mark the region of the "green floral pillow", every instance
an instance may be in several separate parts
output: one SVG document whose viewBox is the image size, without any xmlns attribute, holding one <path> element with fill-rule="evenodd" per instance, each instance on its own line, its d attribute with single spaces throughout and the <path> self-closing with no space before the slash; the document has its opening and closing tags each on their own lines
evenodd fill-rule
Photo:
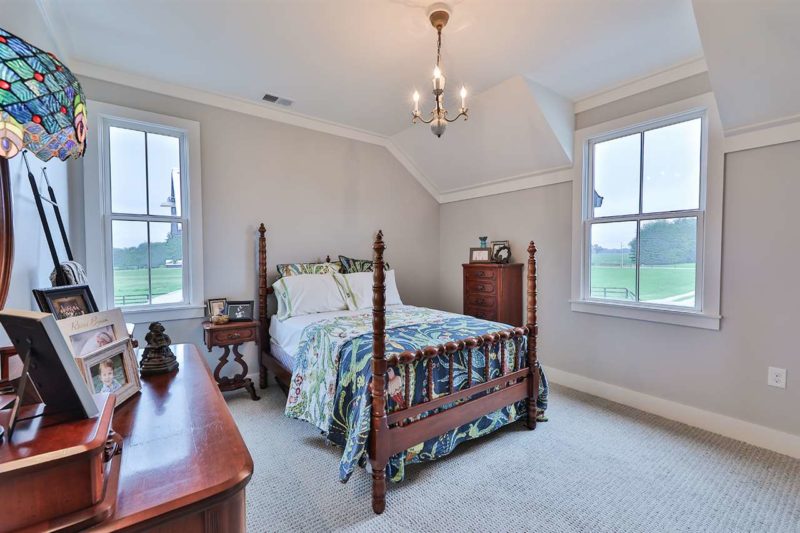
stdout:
<svg viewBox="0 0 800 533">
<path fill-rule="evenodd" d="M 373 261 L 371 260 L 349 258 L 341 255 L 339 257 L 342 268 L 342 273 L 371 272 L 373 271 Z M 390 265 L 386 262 L 383 269 L 387 271 L 390 270 Z"/>
<path fill-rule="evenodd" d="M 341 262 L 337 261 L 333 262 L 307 263 L 277 264 L 279 278 L 288 276 L 306 274 L 330 274 L 342 272 L 343 266 Z"/>
</svg>

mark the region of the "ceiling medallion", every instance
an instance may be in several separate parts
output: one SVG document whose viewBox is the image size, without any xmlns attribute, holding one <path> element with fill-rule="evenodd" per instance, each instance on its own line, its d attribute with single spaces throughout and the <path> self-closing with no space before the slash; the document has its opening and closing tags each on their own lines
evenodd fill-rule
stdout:
<svg viewBox="0 0 800 533">
<path fill-rule="evenodd" d="M 431 130 L 433 134 L 440 138 L 445 131 L 447 123 L 457 121 L 462 115 L 466 121 L 468 117 L 468 109 L 466 105 L 466 90 L 463 84 L 460 90 L 461 106 L 457 115 L 453 118 L 448 118 L 448 112 L 444 106 L 444 91 L 446 80 L 440 65 L 442 30 L 446 25 L 450 16 L 450 9 L 446 4 L 438 3 L 431 6 L 429 10 L 429 18 L 432 25 L 437 30 L 437 46 L 436 65 L 433 71 L 432 85 L 435 102 L 435 108 L 430 112 L 430 116 L 427 120 L 422 117 L 419 110 L 420 95 L 416 90 L 413 95 L 414 106 L 412 124 L 419 122 L 431 125 Z"/>
</svg>

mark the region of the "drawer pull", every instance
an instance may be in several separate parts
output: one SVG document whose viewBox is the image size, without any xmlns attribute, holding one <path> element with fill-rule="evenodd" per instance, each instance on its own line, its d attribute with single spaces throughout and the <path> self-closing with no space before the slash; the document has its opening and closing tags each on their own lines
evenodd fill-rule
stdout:
<svg viewBox="0 0 800 533">
<path fill-rule="evenodd" d="M 486 273 L 483 271 L 477 271 L 476 274 L 477 277 L 485 277 Z"/>
<path fill-rule="evenodd" d="M 241 334 L 239 333 L 232 333 L 228 335 L 228 339 L 239 339 L 241 336 Z"/>
</svg>

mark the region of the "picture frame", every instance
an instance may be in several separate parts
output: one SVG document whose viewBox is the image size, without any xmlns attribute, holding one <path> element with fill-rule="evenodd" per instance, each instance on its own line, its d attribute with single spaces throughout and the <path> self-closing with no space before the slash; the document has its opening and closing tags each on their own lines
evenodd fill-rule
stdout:
<svg viewBox="0 0 800 533">
<path fill-rule="evenodd" d="M 471 263 L 491 263 L 491 254 L 490 256 L 491 248 L 484 248 L 478 247 L 476 248 L 470 248 L 469 261 Z"/>
<path fill-rule="evenodd" d="M 67 341 L 73 357 L 85 356 L 102 348 L 107 345 L 130 337 L 121 309 L 112 309 L 112 310 L 67 318 L 57 321 L 59 328 Z"/>
<path fill-rule="evenodd" d="M 73 285 L 69 286 L 36 289 L 32 290 L 34 297 L 41 311 L 53 314 L 57 320 L 94 313 L 98 311 L 97 305 L 88 285 Z"/>
<path fill-rule="evenodd" d="M 493 262 L 499 262 L 495 260 L 496 253 L 498 249 L 504 246 L 509 249 L 509 257 L 510 255 L 510 245 L 508 240 L 500 240 L 498 241 L 491 241 L 490 248 L 491 246 L 491 256 Z"/>
<path fill-rule="evenodd" d="M 208 316 L 212 317 L 226 314 L 227 308 L 228 303 L 226 298 L 216 298 L 212 299 L 207 299 L 207 308 Z"/>
<path fill-rule="evenodd" d="M 120 405 L 141 390 L 138 365 L 130 339 L 126 338 L 107 345 L 96 351 L 75 358 L 84 380 L 86 386 L 91 393 L 112 393 L 116 395 L 116 406 Z"/>
<path fill-rule="evenodd" d="M 231 322 L 252 321 L 254 317 L 254 303 L 253 299 L 248 301 L 228 301 L 227 306 L 227 313 Z"/>
</svg>

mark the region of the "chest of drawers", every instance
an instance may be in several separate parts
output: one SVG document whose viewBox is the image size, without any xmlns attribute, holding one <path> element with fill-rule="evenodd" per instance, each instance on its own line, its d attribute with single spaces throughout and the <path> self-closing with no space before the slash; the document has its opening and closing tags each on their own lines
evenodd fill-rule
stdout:
<svg viewBox="0 0 800 533">
<path fill-rule="evenodd" d="M 522 326 L 522 264 L 498 264 L 472 263 L 463 265 L 463 314 L 516 326 Z"/>
</svg>

